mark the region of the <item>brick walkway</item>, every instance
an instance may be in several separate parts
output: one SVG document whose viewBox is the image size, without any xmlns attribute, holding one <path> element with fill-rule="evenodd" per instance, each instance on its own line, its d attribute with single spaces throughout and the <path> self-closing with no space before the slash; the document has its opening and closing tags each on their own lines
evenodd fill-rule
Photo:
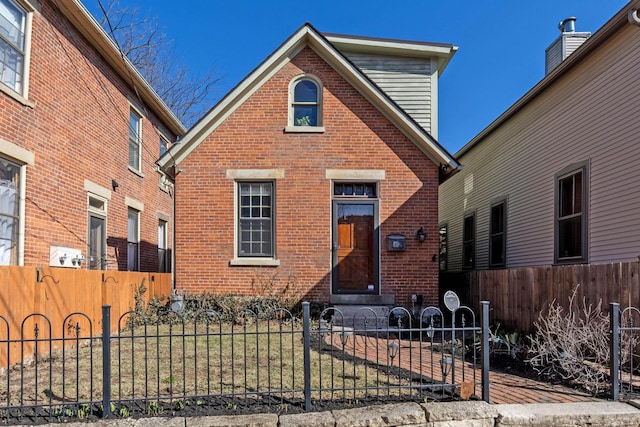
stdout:
<svg viewBox="0 0 640 427">
<path fill-rule="evenodd" d="M 602 401 L 580 391 L 559 385 L 553 385 L 542 381 L 538 381 L 503 372 L 491 370 L 489 375 L 490 387 L 490 404 L 556 403 Z M 415 372 L 420 376 L 428 376 L 436 382 L 442 382 L 442 373 L 440 369 L 441 353 L 432 352 L 428 343 L 422 345 L 418 342 L 396 341 L 399 346 L 398 354 L 391 364 Z M 370 358 L 374 355 L 379 360 L 387 360 L 388 356 L 387 351 L 390 342 L 385 339 L 355 339 L 351 336 L 344 349 L 359 358 Z M 455 378 L 456 383 L 460 383 L 463 379 L 471 384 L 477 396 L 481 396 L 481 365 L 475 371 L 470 363 L 456 359 Z M 340 347 L 339 341 L 334 341 L 334 345 Z M 419 366 L 415 365 L 422 362 Z"/>
<path fill-rule="evenodd" d="M 526 403 L 560 403 L 573 402 L 600 401 L 589 395 L 574 389 L 566 387 L 533 380 L 502 372 L 491 371 L 489 376 L 490 384 L 490 403 L 499 404 Z"/>
</svg>

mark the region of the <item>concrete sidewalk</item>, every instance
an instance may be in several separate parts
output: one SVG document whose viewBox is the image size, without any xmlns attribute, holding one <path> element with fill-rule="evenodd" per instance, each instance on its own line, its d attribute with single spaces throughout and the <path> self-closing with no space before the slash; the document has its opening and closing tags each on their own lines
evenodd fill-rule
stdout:
<svg viewBox="0 0 640 427">
<path fill-rule="evenodd" d="M 622 427 L 640 426 L 640 400 L 627 403 L 617 402 L 591 402 L 540 404 L 518 404 L 492 405 L 484 402 L 470 401 L 420 404 L 416 403 L 402 403 L 314 413 L 283 415 L 270 414 L 183 418 L 185 417 L 106 420 L 96 421 L 93 425 L 109 427 L 223 427 L 352 427 L 356 426 L 371 427 L 409 426 L 414 427 L 459 427 L 558 426 Z M 63 423 L 59 426 L 84 427 L 87 423 Z"/>
</svg>

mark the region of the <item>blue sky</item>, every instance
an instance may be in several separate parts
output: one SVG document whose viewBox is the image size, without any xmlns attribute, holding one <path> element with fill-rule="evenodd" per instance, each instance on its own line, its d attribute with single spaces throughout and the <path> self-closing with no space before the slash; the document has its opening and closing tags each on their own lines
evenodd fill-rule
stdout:
<svg viewBox="0 0 640 427">
<path fill-rule="evenodd" d="M 576 30 L 594 32 L 626 4 L 626 0 L 540 0 L 533 2 L 514 0 L 486 0 L 473 2 L 453 0 L 331 0 L 314 3 L 286 0 L 204 1 L 176 2 L 172 0 L 120 0 L 121 4 L 138 7 L 143 15 L 157 16 L 169 39 L 173 39 L 181 61 L 194 70 L 207 70 L 212 66 L 222 79 L 217 89 L 217 98 L 222 97 L 305 22 L 309 22 L 322 32 L 456 44 L 459 49 L 440 79 L 439 104 L 439 141 L 453 154 L 491 122 L 544 76 L 544 50 L 559 36 L 558 23 L 569 16 L 576 16 Z M 97 0 L 82 0 L 96 17 L 99 12 Z"/>
</svg>

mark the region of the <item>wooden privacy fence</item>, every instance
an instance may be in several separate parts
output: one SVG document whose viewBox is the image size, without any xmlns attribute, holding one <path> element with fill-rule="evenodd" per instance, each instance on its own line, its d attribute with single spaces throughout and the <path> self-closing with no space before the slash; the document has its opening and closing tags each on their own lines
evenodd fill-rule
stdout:
<svg viewBox="0 0 640 427">
<path fill-rule="evenodd" d="M 166 298 L 171 294 L 171 273 L 155 273 L 83 270 L 42 267 L 11 267 L 1 266 L 0 271 L 0 315 L 9 325 L 0 322 L 0 339 L 28 339 L 33 333 L 35 323 L 39 321 L 38 328 L 41 338 L 48 338 L 48 333 L 55 339 L 62 336 L 65 317 L 74 312 L 84 313 L 98 329 L 95 333 L 100 334 L 103 305 L 111 305 L 111 331 L 117 330 L 117 322 L 120 315 L 136 307 L 136 292 L 140 301 L 146 305 L 153 297 Z M 20 351 L 11 351 L 9 361 L 5 351 L 0 350 L 0 366 L 20 361 Z M 33 317 L 23 325 L 23 319 L 34 313 L 39 313 L 42 317 Z M 24 337 L 6 336 L 9 329 L 13 335 L 23 330 Z M 46 323 L 57 326 L 49 331 Z M 49 322 L 42 322 L 45 317 Z"/>
<path fill-rule="evenodd" d="M 622 308 L 630 306 L 640 306 L 640 271 L 638 262 L 606 264 L 534 267 L 500 270 L 482 270 L 459 273 L 442 273 L 440 282 L 441 292 L 451 289 L 456 291 L 465 303 L 477 311 L 482 300 L 491 301 L 490 321 L 495 324 L 498 320 L 503 327 L 528 332 L 534 332 L 533 324 L 541 311 L 545 309 L 555 300 L 563 307 L 568 308 L 569 298 L 578 284 L 576 302 L 582 303 L 584 297 L 587 304 L 597 305 L 601 300 L 603 311 L 608 312 L 610 302 L 619 302 Z"/>
</svg>

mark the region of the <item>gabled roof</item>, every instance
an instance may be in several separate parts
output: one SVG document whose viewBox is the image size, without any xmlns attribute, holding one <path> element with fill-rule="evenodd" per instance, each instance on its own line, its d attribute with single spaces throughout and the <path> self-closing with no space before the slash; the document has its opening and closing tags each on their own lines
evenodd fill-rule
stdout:
<svg viewBox="0 0 640 427">
<path fill-rule="evenodd" d="M 451 44 L 379 38 L 348 35 L 323 33 L 329 42 L 341 52 L 357 51 L 358 52 L 369 52 L 377 54 L 388 54 L 394 56 L 403 56 L 431 58 L 436 58 L 437 62 L 437 70 L 440 76 L 459 48 Z"/>
<path fill-rule="evenodd" d="M 560 64 L 555 68 L 497 118 L 458 151 L 454 156 L 458 159 L 474 148 L 492 133 L 551 86 L 564 75 L 577 66 L 594 51 L 626 25 L 631 24 L 640 25 L 640 18 L 638 18 L 638 10 L 640 6 L 640 1 L 635 0 L 630 2 L 617 13 Z"/>
<path fill-rule="evenodd" d="M 459 165 L 452 155 L 410 117 L 376 85 L 342 54 L 320 33 L 307 22 L 290 37 L 220 101 L 197 123 L 187 133 L 180 144 L 174 145 L 157 163 L 167 173 L 172 175 L 171 168 L 179 164 L 212 132 L 226 120 L 234 111 L 285 65 L 291 61 L 302 49 L 308 46 L 334 69 L 363 96 L 435 163 L 457 169 Z"/>
<path fill-rule="evenodd" d="M 170 131 L 179 136 L 185 135 L 186 130 L 180 121 L 139 72 L 135 66 L 122 54 L 117 46 L 95 19 L 82 4 L 79 0 L 67 0 L 53 2 L 74 26 L 99 53 L 128 85 L 133 86 L 145 104 L 149 106 L 162 122 Z"/>
</svg>

